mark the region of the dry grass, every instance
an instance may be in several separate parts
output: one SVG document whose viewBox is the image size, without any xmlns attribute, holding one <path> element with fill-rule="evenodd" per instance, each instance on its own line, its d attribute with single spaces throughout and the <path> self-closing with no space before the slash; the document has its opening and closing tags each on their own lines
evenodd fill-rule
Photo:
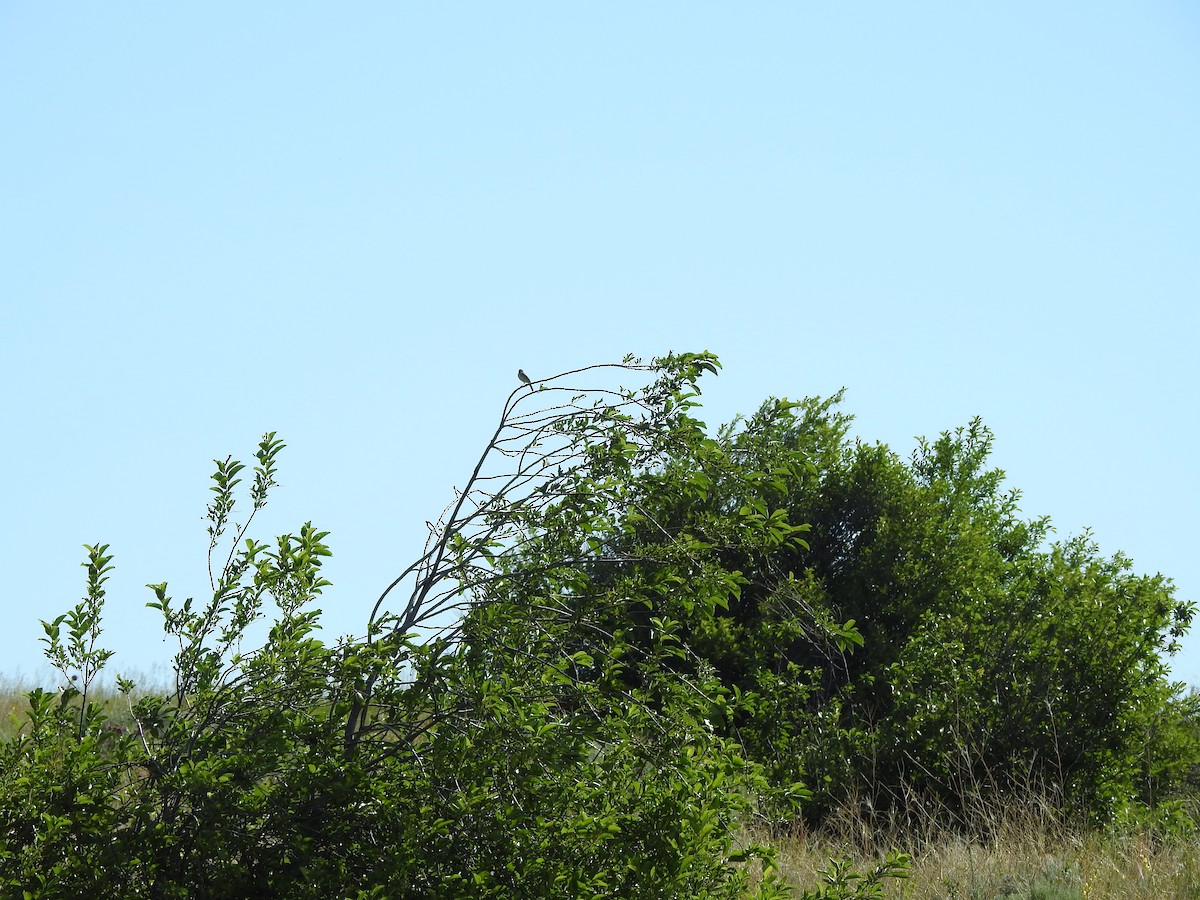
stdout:
<svg viewBox="0 0 1200 900">
<path fill-rule="evenodd" d="M 28 707 L 25 694 L 28 689 L 21 680 L 0 677 L 0 740 L 6 740 L 14 734 Z"/>
<path fill-rule="evenodd" d="M 850 858 L 861 872 L 882 860 L 881 846 L 907 852 L 913 860 L 909 879 L 889 881 L 884 897 L 911 900 L 1177 900 L 1200 900 L 1200 840 L 1155 841 L 1143 833 L 1120 836 L 1092 830 L 1067 828 L 1043 815 L 1026 811 L 996 817 L 987 840 L 924 833 L 912 838 L 894 830 L 886 836 L 874 834 L 846 817 L 822 833 L 778 839 L 780 871 L 796 885 L 811 886 L 819 882 L 818 872 L 833 858 Z"/>
<path fill-rule="evenodd" d="M 1001 897 L 1013 900 L 1179 900 L 1200 898 L 1200 844 L 1194 841 L 1157 845 L 1143 836 L 1120 840 L 1094 833 L 1060 837 L 1051 846 L 1038 834 L 1005 836 L 987 845 L 948 838 L 914 853 L 909 879 L 892 881 L 886 886 L 885 897 L 912 900 L 990 900 Z M 781 871 L 796 885 L 816 885 L 819 871 L 832 858 L 851 858 L 861 871 L 878 862 L 879 856 L 864 854 L 853 846 L 821 839 L 805 841 L 793 840 L 781 842 L 779 861 Z"/>
<path fill-rule="evenodd" d="M 150 676 L 135 675 L 134 679 L 138 686 L 130 699 L 122 696 L 113 685 L 106 682 L 94 685 L 88 699 L 104 707 L 113 724 L 131 728 L 133 721 L 129 708 L 131 700 L 154 693 L 163 694 L 170 693 L 161 686 L 167 682 L 160 671 Z M 38 684 L 32 679 L 0 675 L 0 741 L 12 739 L 27 723 L 26 714 L 28 707 L 27 693 Z"/>
</svg>

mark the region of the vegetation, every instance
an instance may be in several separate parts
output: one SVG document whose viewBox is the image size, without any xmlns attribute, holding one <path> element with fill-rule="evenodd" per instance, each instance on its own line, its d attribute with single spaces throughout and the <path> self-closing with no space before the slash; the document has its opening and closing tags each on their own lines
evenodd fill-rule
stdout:
<svg viewBox="0 0 1200 900">
<path fill-rule="evenodd" d="M 1141 900 L 1193 900 L 1200 895 L 1200 845 L 1193 841 L 1158 842 L 1144 833 L 1115 834 L 1099 830 L 1065 829 L 1039 819 L 1018 815 L 999 824 L 986 843 L 944 833 L 937 841 L 914 848 L 908 879 L 888 883 L 884 896 L 898 900 Z M 784 840 L 778 850 L 779 869 L 796 883 L 817 883 L 832 858 L 849 857 L 849 866 L 868 867 L 877 857 L 844 833 L 821 833 L 806 841 Z"/>
<path fill-rule="evenodd" d="M 1088 534 L 1049 543 L 1050 520 L 1020 518 L 1017 491 L 1002 491 L 1004 472 L 986 467 L 993 436 L 979 421 L 921 444 L 907 462 L 885 447 L 848 440 L 849 418 L 837 411 L 838 398 L 768 403 L 753 417 L 722 430 L 718 442 L 728 468 L 715 474 L 703 497 L 680 492 L 675 473 L 656 474 L 639 503 L 646 520 L 630 530 L 629 547 L 664 524 L 711 529 L 729 510 L 752 511 L 779 521 L 808 523 L 807 543 L 743 546 L 725 541 L 720 565 L 743 574 L 744 584 L 728 605 L 678 610 L 684 641 L 710 663 L 738 700 L 726 728 L 779 781 L 806 781 L 815 791 L 803 811 L 812 824 L 851 797 L 883 820 L 936 808 L 945 826 L 975 831 L 988 823 L 972 814 L 1036 795 L 1064 813 L 1102 823 L 1150 814 L 1164 827 L 1190 826 L 1182 804 L 1198 755 L 1196 699 L 1168 681 L 1164 656 L 1174 652 L 1194 613 L 1194 604 L 1177 600 L 1169 579 L 1136 575 L 1125 556 L 1102 557 Z"/>
<path fill-rule="evenodd" d="M 997 840 L 1002 832 L 986 811 L 1035 794 L 1055 816 L 1185 835 L 1197 742 L 1195 702 L 1167 682 L 1161 660 L 1193 616 L 1166 579 L 1134 576 L 1126 558 L 1102 559 L 1087 537 L 1049 544 L 1047 520 L 1022 521 L 999 472 L 984 468 L 992 436 L 978 423 L 922 446 L 907 464 L 884 447 L 853 443 L 833 400 L 774 401 L 711 436 L 695 417 L 699 378 L 719 365 L 706 353 L 572 371 L 513 391 L 470 479 L 432 529 L 424 552 L 381 593 L 360 636 L 324 643 L 318 633 L 327 534 L 311 524 L 263 543 L 249 529 L 273 488 L 282 441 L 265 434 L 250 470 L 234 459 L 217 460 L 208 512 L 211 598 L 176 602 L 165 583 L 151 585 L 153 607 L 177 646 L 172 689 L 157 692 L 118 676 L 119 703 L 96 692 L 110 655 L 101 644 L 105 584 L 114 562 L 107 544 L 87 546 L 87 598 L 45 627 L 46 656 L 64 677 L 60 691 L 29 690 L 22 715 L 0 745 L 0 897 L 240 897 L 878 897 L 903 887 L 911 853 L 933 829 L 953 829 L 963 841 Z M 788 857 L 811 826 L 832 834 L 850 812 L 872 836 L 858 865 L 827 861 L 819 873 L 776 861 L 775 841 Z M 645 380 L 637 390 L 581 384 L 616 373 Z M 247 628 L 265 618 L 272 624 L 262 647 L 244 647 Z"/>
</svg>

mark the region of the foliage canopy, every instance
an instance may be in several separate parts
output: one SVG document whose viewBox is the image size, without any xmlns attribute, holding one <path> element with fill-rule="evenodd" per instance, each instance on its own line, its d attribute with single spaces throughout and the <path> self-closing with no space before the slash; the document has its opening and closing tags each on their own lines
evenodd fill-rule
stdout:
<svg viewBox="0 0 1200 900">
<path fill-rule="evenodd" d="M 700 610 L 685 619 L 684 639 L 716 672 L 738 700 L 725 729 L 779 781 L 806 781 L 815 791 L 804 812 L 816 821 L 851 797 L 872 814 L 901 815 L 915 804 L 942 811 L 947 824 L 970 825 L 972 809 L 1036 795 L 1060 808 L 1101 821 L 1158 806 L 1171 815 L 1180 811 L 1167 802 L 1185 787 L 1196 759 L 1196 701 L 1170 682 L 1165 661 L 1191 622 L 1195 604 L 1177 600 L 1169 578 L 1134 574 L 1127 556 L 1103 557 L 1089 534 L 1052 541 L 1049 518 L 1022 519 L 1017 491 L 1003 489 L 1004 472 L 987 466 L 994 436 L 979 420 L 920 444 L 907 461 L 883 445 L 852 440 L 839 396 L 792 403 L 771 400 L 751 417 L 719 432 L 720 456 L 733 464 L 701 499 L 657 486 L 643 500 L 648 534 L 660 523 L 719 519 L 731 510 L 766 509 L 780 521 L 807 523 L 807 541 L 725 548 L 720 564 L 743 574 L 744 584 L 728 606 Z"/>
<path fill-rule="evenodd" d="M 1023 520 L 1000 472 L 985 467 L 993 438 L 979 422 L 920 445 L 911 460 L 848 438 L 850 420 L 830 400 L 774 401 L 710 435 L 695 415 L 699 378 L 720 365 L 707 353 L 580 369 L 514 389 L 469 479 L 431 530 L 425 550 L 377 598 L 361 635 L 326 643 L 318 631 L 327 535 L 310 523 L 266 543 L 251 537 L 251 524 L 274 487 L 282 441 L 265 434 L 250 470 L 236 459 L 216 460 L 208 514 L 210 598 L 176 602 L 165 583 L 153 584 L 151 606 L 176 644 L 174 690 L 160 697 L 118 677 L 124 709 L 96 702 L 95 685 L 110 656 L 100 642 L 109 546 L 88 546 L 86 599 L 45 627 L 46 655 L 65 678 L 61 691 L 32 690 L 23 727 L 0 747 L 0 893 L 32 897 L 328 897 L 771 897 L 790 890 L 773 871 L 771 848 L 745 843 L 742 827 L 820 818 L 852 796 L 893 815 L 916 795 L 962 826 L 977 800 L 1035 788 L 1065 806 L 1107 819 L 1130 808 L 1167 810 L 1195 761 L 1195 709 L 1167 679 L 1161 657 L 1192 619 L 1166 578 L 1134 576 L 1125 557 L 1102 558 L 1087 536 L 1050 544 L 1047 519 Z M 904 874 L 905 859 L 892 855 L 865 876 L 835 864 L 811 898 L 877 897 L 883 879 Z M 248 627 L 264 619 L 273 623 L 261 647 L 243 646 Z M 594 384 L 615 373 L 645 382 L 635 390 Z"/>
</svg>

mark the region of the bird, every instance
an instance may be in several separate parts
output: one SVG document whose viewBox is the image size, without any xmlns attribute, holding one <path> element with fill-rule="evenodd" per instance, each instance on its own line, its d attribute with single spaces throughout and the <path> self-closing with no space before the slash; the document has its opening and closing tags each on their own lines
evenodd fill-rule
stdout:
<svg viewBox="0 0 1200 900">
<path fill-rule="evenodd" d="M 526 385 L 529 385 L 532 391 L 532 387 L 531 380 L 522 369 L 518 369 L 518 377 L 521 382 Z"/>
</svg>

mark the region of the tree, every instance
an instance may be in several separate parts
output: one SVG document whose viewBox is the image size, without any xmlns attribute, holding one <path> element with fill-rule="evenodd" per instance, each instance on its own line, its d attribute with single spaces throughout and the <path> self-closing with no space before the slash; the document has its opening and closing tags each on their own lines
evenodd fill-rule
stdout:
<svg viewBox="0 0 1200 900">
<path fill-rule="evenodd" d="M 615 534 L 617 545 L 633 545 L 664 522 L 708 523 L 750 508 L 779 521 L 808 523 L 807 540 L 722 547 L 721 567 L 742 573 L 742 586 L 726 608 L 702 609 L 687 620 L 681 636 L 739 698 L 726 727 L 778 782 L 805 780 L 816 790 L 805 811 L 817 820 L 851 796 L 878 813 L 902 815 L 913 808 L 937 809 L 948 823 L 967 824 L 972 812 L 1038 792 L 1060 807 L 1107 821 L 1133 803 L 1145 806 L 1168 798 L 1197 758 L 1192 704 L 1167 680 L 1164 659 L 1190 624 L 1194 605 L 1176 600 L 1169 579 L 1134 575 L 1127 557 L 1102 558 L 1089 535 L 1051 543 L 1049 518 L 1022 519 L 1016 491 L 1002 489 L 1004 472 L 986 467 L 994 438 L 980 421 L 920 445 L 907 463 L 883 445 L 852 442 L 837 397 L 799 402 L 769 401 L 753 416 L 722 429 L 712 454 L 731 464 L 702 495 L 682 495 L 659 476 L 639 502 L 648 522 L 633 534 Z"/>
<path fill-rule="evenodd" d="M 781 891 L 766 848 L 741 846 L 735 832 L 762 797 L 778 806 L 798 789 L 773 790 L 736 742 L 711 726 L 731 714 L 713 668 L 681 639 L 681 619 L 706 619 L 738 597 L 745 578 L 722 562 L 732 547 L 755 556 L 795 541 L 800 529 L 755 503 L 704 524 L 648 525 L 646 491 L 668 488 L 690 503 L 705 500 L 710 469 L 737 480 L 723 450 L 691 415 L 700 375 L 718 368 L 710 354 L 693 354 L 573 371 L 510 394 L 496 430 L 463 489 L 434 528 L 424 553 L 384 591 L 369 616 L 365 635 L 327 644 L 318 635 L 327 534 L 309 524 L 265 544 L 248 535 L 273 486 L 281 442 L 270 432 L 258 446 L 244 521 L 234 521 L 245 465 L 231 458 L 216 461 L 209 515 L 211 599 L 174 602 L 165 583 L 150 585 L 165 631 L 178 642 L 174 691 L 145 697 L 130 680 L 116 679 L 126 710 L 100 704 L 93 686 L 109 655 L 99 645 L 105 579 L 113 561 L 105 544 L 88 548 L 88 597 L 45 627 L 48 657 L 74 686 L 56 695 L 34 690 L 24 730 L 0 747 L 0 884 L 5 892 L 32 897 L 612 896 L 694 897 L 775 896 Z M 649 377 L 640 389 L 576 387 L 577 379 L 611 372 Z M 855 878 L 840 869 L 822 896 L 856 897 Z M 274 622 L 261 647 L 242 646 L 248 626 L 269 616 Z M 858 884 L 865 893 L 904 867 L 897 857 Z"/>
</svg>

